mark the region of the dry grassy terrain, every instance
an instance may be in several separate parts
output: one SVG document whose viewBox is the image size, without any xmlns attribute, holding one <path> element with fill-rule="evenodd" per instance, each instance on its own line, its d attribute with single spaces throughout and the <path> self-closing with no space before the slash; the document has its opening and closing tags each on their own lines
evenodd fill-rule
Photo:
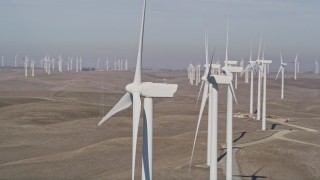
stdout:
<svg viewBox="0 0 320 180">
<path fill-rule="evenodd" d="M 62 73 L 54 72 L 49 76 L 42 71 L 37 69 L 34 78 L 25 78 L 23 69 L 0 69 L 0 179 L 131 179 L 132 117 L 132 109 L 130 108 L 117 114 L 101 126 L 97 126 L 101 116 L 111 109 L 125 92 L 125 85 L 133 80 L 133 71 L 121 72 L 110 71 L 106 72 L 66 72 Z M 268 121 L 267 131 L 261 131 L 261 122 L 250 118 L 234 118 L 235 163 L 238 168 L 238 174 L 234 174 L 234 178 L 240 178 L 244 180 L 259 179 L 282 180 L 309 180 L 320 179 L 320 79 L 313 76 L 301 74 L 295 82 L 289 74 L 285 80 L 285 100 L 280 100 L 280 80 L 274 81 L 274 75 L 270 74 L 268 79 L 267 106 L 267 114 L 289 120 L 284 124 Z M 209 169 L 196 166 L 206 162 L 207 122 L 207 109 L 204 113 L 190 174 L 188 176 L 188 169 L 198 116 L 199 107 L 195 108 L 199 86 L 190 86 L 186 77 L 186 72 L 172 71 L 143 71 L 143 81 L 162 82 L 165 78 L 170 83 L 177 83 L 179 87 L 173 99 L 154 99 L 154 148 L 153 175 L 154 179 L 209 179 Z M 219 90 L 219 152 L 221 157 L 225 151 L 221 148 L 225 143 L 226 99 L 226 87 L 221 86 Z M 240 115 L 249 111 L 249 84 L 245 84 L 243 76 L 239 81 L 236 93 L 239 104 L 234 106 L 234 115 Z M 141 140 L 142 120 L 140 123 L 136 167 L 136 176 L 139 180 L 141 176 Z M 219 179 L 224 179 L 223 157 L 219 166 Z"/>
</svg>

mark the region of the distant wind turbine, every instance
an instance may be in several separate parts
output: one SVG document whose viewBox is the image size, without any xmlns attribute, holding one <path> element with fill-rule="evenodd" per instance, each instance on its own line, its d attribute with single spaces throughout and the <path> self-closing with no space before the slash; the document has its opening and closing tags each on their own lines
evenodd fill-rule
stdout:
<svg viewBox="0 0 320 180">
<path fill-rule="evenodd" d="M 281 83 L 281 99 L 285 98 L 284 97 L 284 68 L 287 64 L 288 63 L 284 63 L 282 58 L 282 54 L 280 52 L 280 61 L 281 61 L 279 69 L 277 74 L 275 78 L 275 80 L 277 79 L 280 72 L 281 71 L 282 80 Z"/>
</svg>

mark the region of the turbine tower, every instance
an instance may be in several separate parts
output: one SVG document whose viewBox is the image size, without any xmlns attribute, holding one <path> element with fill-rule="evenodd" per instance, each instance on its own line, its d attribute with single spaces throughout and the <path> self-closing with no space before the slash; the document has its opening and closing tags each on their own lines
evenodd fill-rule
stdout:
<svg viewBox="0 0 320 180">
<path fill-rule="evenodd" d="M 17 53 L 15 56 L 15 69 L 17 66 Z"/>
<path fill-rule="evenodd" d="M 284 68 L 287 64 L 288 63 L 283 63 L 282 55 L 280 52 L 280 59 L 281 61 L 279 69 L 277 74 L 275 78 L 275 80 L 277 79 L 280 72 L 281 71 L 282 78 L 281 81 L 282 79 L 281 84 L 281 99 L 285 98 L 284 97 Z"/>
<path fill-rule="evenodd" d="M 35 61 L 33 60 L 31 60 L 30 69 L 31 67 L 31 74 L 33 78 L 34 76 L 34 65 Z"/>
<path fill-rule="evenodd" d="M 137 143 L 138 129 L 140 116 L 141 106 L 141 101 L 140 97 L 143 96 L 144 98 L 144 106 L 143 137 L 142 172 L 142 179 L 152 179 L 152 144 L 153 132 L 152 128 L 153 120 L 153 102 L 152 98 L 174 97 L 173 96 L 177 89 L 178 85 L 174 84 L 158 83 L 145 82 L 141 82 L 141 68 L 142 58 L 143 42 L 144 28 L 146 4 L 146 0 L 144 0 L 144 4 L 143 11 L 141 27 L 139 47 L 135 72 L 134 81 L 126 86 L 126 90 L 127 92 L 113 108 L 109 111 L 107 115 L 103 117 L 99 124 L 100 125 L 107 120 L 113 115 L 118 112 L 127 108 L 133 103 L 133 134 L 132 157 L 132 179 L 134 179 L 135 171 L 136 147 Z"/>
<path fill-rule="evenodd" d="M 319 72 L 319 66 L 318 59 L 316 59 L 315 64 L 315 75 L 318 76 Z"/>
<path fill-rule="evenodd" d="M 297 70 L 298 56 L 298 52 L 297 54 L 294 61 L 295 66 L 294 69 L 295 67 L 294 78 L 296 81 L 297 77 Z"/>
<path fill-rule="evenodd" d="M 256 118 L 257 120 L 261 120 L 261 76 L 262 66 L 260 62 L 258 61 L 261 60 L 260 56 L 262 40 L 262 32 L 261 34 L 259 46 L 258 55 L 256 62 L 257 64 L 258 74 L 258 85 L 257 92 L 258 90 L 257 95 L 257 113 Z"/>
<path fill-rule="evenodd" d="M 255 70 L 256 61 L 252 61 L 252 43 L 251 41 L 250 56 L 249 61 L 247 66 L 246 67 L 243 71 L 243 72 L 247 72 L 250 71 L 250 105 L 249 112 L 252 116 L 253 112 L 253 87 L 254 77 L 253 77 Z"/>
<path fill-rule="evenodd" d="M 25 77 L 29 76 L 28 75 L 27 71 L 28 69 L 28 60 L 29 62 L 27 55 L 24 59 L 24 65 L 25 73 Z"/>
</svg>

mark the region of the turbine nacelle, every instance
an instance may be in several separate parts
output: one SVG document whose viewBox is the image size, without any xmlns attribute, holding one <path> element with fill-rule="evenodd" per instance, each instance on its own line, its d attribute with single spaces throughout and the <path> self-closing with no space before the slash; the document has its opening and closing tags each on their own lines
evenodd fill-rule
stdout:
<svg viewBox="0 0 320 180">
<path fill-rule="evenodd" d="M 238 61 L 233 61 L 229 60 L 224 62 L 228 65 L 237 65 L 238 63 Z"/>
<path fill-rule="evenodd" d="M 259 64 L 271 64 L 272 62 L 272 60 L 257 60 L 256 62 Z"/>
<path fill-rule="evenodd" d="M 235 67 L 229 66 L 227 67 L 223 67 L 222 70 L 226 72 L 227 75 L 232 75 L 229 73 L 239 73 L 243 71 L 243 67 Z"/>
<path fill-rule="evenodd" d="M 136 92 L 145 97 L 173 97 L 174 94 L 177 90 L 178 85 L 176 84 L 157 83 L 148 82 L 144 82 L 142 83 L 132 83 L 127 85 L 126 88 L 127 91 L 132 94 Z"/>
</svg>

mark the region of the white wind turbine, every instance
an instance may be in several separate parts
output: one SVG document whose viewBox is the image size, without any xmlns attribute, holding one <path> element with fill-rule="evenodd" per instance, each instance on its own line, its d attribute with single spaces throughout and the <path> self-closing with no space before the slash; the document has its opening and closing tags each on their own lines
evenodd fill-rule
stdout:
<svg viewBox="0 0 320 180">
<path fill-rule="evenodd" d="M 125 63 L 125 69 L 127 72 L 128 68 L 128 60 L 126 58 Z"/>
<path fill-rule="evenodd" d="M 283 63 L 282 55 L 280 52 L 280 59 L 281 61 L 279 69 L 277 74 L 275 78 L 275 80 L 277 79 L 280 72 L 281 70 L 281 77 L 282 75 L 281 81 L 282 79 L 281 84 L 281 99 L 285 98 L 284 97 L 284 68 L 287 64 L 288 63 Z"/>
<path fill-rule="evenodd" d="M 69 64 L 70 68 L 70 71 L 74 70 L 73 69 L 73 58 L 71 58 L 70 61 L 70 66 Z"/>
<path fill-rule="evenodd" d="M 24 59 L 24 65 L 25 73 L 25 77 L 27 77 L 28 73 L 27 74 L 28 68 L 28 60 L 29 62 L 27 55 Z"/>
<path fill-rule="evenodd" d="M 253 88 L 254 76 L 256 61 L 252 61 L 252 43 L 251 41 L 250 54 L 249 61 L 247 66 L 246 67 L 242 72 L 243 74 L 243 72 L 248 73 L 250 70 L 250 108 L 249 112 L 252 116 L 253 112 Z"/>
<path fill-rule="evenodd" d="M 189 168 L 189 172 L 191 165 L 195 146 L 201 120 L 205 104 L 208 97 L 208 87 L 209 89 L 209 109 L 208 111 L 210 119 L 209 118 L 208 132 L 211 131 L 208 134 L 208 138 L 210 141 L 208 145 L 210 165 L 210 180 L 217 180 L 217 153 L 218 155 L 217 146 L 217 139 L 218 131 L 217 127 L 218 117 L 218 85 L 223 84 L 228 86 L 227 109 L 227 127 L 228 125 L 227 132 L 227 144 L 230 145 L 230 136 L 231 138 L 231 148 L 227 148 L 227 154 L 231 155 L 230 157 L 227 157 L 227 172 L 226 176 L 228 180 L 232 179 L 232 120 L 232 116 L 233 112 L 232 107 L 233 102 L 232 97 L 237 102 L 234 92 L 232 81 L 232 73 L 228 70 L 238 69 L 238 67 L 224 67 L 222 68 L 226 75 L 211 75 L 211 71 L 212 67 L 210 65 L 206 67 L 205 75 L 208 75 L 202 77 L 203 82 L 206 82 L 205 86 L 202 99 L 200 110 L 194 142 L 193 147 Z M 211 65 L 213 60 L 214 52 L 211 61 Z"/>
<path fill-rule="evenodd" d="M 318 76 L 319 72 L 319 66 L 318 59 L 316 59 L 315 64 L 315 75 Z"/>
<path fill-rule="evenodd" d="M 272 63 L 272 61 L 270 60 L 265 60 L 264 57 L 264 49 L 263 51 L 263 55 L 262 60 L 258 60 L 256 61 L 259 66 L 259 73 L 262 72 L 263 74 L 263 100 L 262 117 L 262 129 L 263 131 L 266 130 L 266 84 L 267 78 L 266 80 L 267 74 L 267 65 Z M 258 92 L 258 96 L 259 100 L 258 101 L 258 110 L 260 110 L 260 99 L 261 87 L 259 83 Z M 261 73 L 259 76 L 259 81 L 261 78 Z M 258 118 L 258 112 L 257 114 L 257 120 Z M 259 114 L 259 119 L 260 117 L 260 112 Z"/>
<path fill-rule="evenodd" d="M 294 78 L 296 81 L 297 77 L 297 70 L 298 56 L 298 52 L 297 54 L 294 61 L 295 66 L 294 69 L 295 67 Z"/>
<path fill-rule="evenodd" d="M 67 70 L 69 73 L 70 69 L 70 63 L 69 59 L 71 58 L 68 58 L 66 62 L 67 66 Z"/>
<path fill-rule="evenodd" d="M 2 56 L 1 66 L 4 67 L 4 56 Z"/>
<path fill-rule="evenodd" d="M 76 72 L 79 72 L 79 61 L 77 56 L 76 61 Z"/>
<path fill-rule="evenodd" d="M 50 56 L 47 61 L 47 72 L 49 76 L 51 73 L 51 69 L 50 65 L 51 67 L 51 63 Z"/>
<path fill-rule="evenodd" d="M 106 64 L 106 71 L 109 71 L 109 61 L 107 57 Z"/>
<path fill-rule="evenodd" d="M 62 61 L 61 55 L 59 55 L 58 64 L 58 68 L 59 72 L 62 72 L 62 65 L 63 59 Z"/>
<path fill-rule="evenodd" d="M 229 18 L 228 16 L 227 32 L 226 45 L 225 66 L 221 69 L 225 72 L 226 76 L 227 76 L 231 77 L 231 81 L 226 81 L 230 84 L 228 85 L 227 104 L 227 112 L 226 133 L 226 142 L 227 146 L 226 165 L 226 179 L 228 180 L 232 180 L 232 160 L 233 154 L 232 150 L 233 146 L 233 141 L 232 137 L 233 133 L 233 101 L 232 96 L 235 98 L 235 96 L 233 90 L 232 81 L 233 77 L 232 77 L 235 72 L 237 77 L 237 73 L 239 73 L 243 71 L 243 67 L 239 67 L 231 66 L 229 65 L 235 64 L 238 62 L 236 61 L 229 61 L 228 58 L 228 54 L 229 34 Z M 237 105 L 237 100 L 235 99 L 236 103 Z"/>
<path fill-rule="evenodd" d="M 261 75 L 262 67 L 261 63 L 258 62 L 259 59 L 260 61 L 260 56 L 262 40 L 262 35 L 261 33 L 260 44 L 259 42 L 258 56 L 256 62 L 256 66 L 258 70 L 258 87 L 257 92 L 258 90 L 257 95 L 257 113 L 256 118 L 257 120 L 261 120 Z"/>
<path fill-rule="evenodd" d="M 209 89 L 209 94 L 212 93 L 211 104 L 212 105 L 211 110 L 212 110 L 211 115 L 211 141 L 210 146 L 211 144 L 210 152 L 211 150 L 210 157 L 210 180 L 217 179 L 217 137 L 217 135 L 212 132 L 217 132 L 217 117 L 218 111 L 217 109 L 218 105 L 217 101 L 218 95 L 217 97 L 218 84 L 224 84 L 228 85 L 227 102 L 227 112 L 226 135 L 227 153 L 226 162 L 226 180 L 232 180 L 232 160 L 233 152 L 232 154 L 233 142 L 232 138 L 233 130 L 233 97 L 237 103 L 232 83 L 232 73 L 237 73 L 242 72 L 243 68 L 241 67 L 233 67 L 228 65 L 237 63 L 233 61 L 228 61 L 228 55 L 229 21 L 229 17 L 228 19 L 226 49 L 225 65 L 222 69 L 226 76 L 218 75 L 214 75 L 210 77 L 209 76 L 211 73 L 211 66 L 208 74 L 207 81 L 212 84 L 212 90 Z M 204 106 L 205 102 L 203 101 L 201 106 Z M 202 114 L 203 108 L 200 110 L 200 114 Z M 198 119 L 198 124 L 200 123 Z M 210 66 L 213 63 L 211 62 Z M 197 128 L 198 130 L 198 125 Z"/>
<path fill-rule="evenodd" d="M 52 58 L 52 70 L 56 69 L 55 68 L 55 60 L 56 59 Z"/>
<path fill-rule="evenodd" d="M 15 69 L 17 66 L 17 53 L 15 56 Z"/>
<path fill-rule="evenodd" d="M 142 166 L 143 164 L 142 173 L 142 179 L 152 179 L 152 138 L 153 134 L 152 130 L 153 118 L 153 105 L 152 98 L 163 97 L 173 97 L 173 94 L 176 92 L 178 85 L 174 84 L 158 83 L 145 82 L 141 82 L 141 70 L 142 54 L 143 46 L 144 24 L 145 20 L 146 0 L 144 0 L 144 4 L 143 11 L 141 27 L 139 47 L 136 66 L 136 69 L 133 83 L 127 85 L 126 88 L 127 93 L 123 96 L 117 104 L 109 111 L 107 115 L 103 117 L 99 124 L 100 125 L 107 120 L 113 115 L 118 112 L 127 108 L 133 103 L 133 134 L 132 157 L 132 179 L 134 179 L 135 171 L 136 147 L 137 143 L 138 129 L 140 116 L 141 106 L 141 101 L 140 97 L 143 96 L 144 98 L 144 112 L 145 114 L 143 132 L 143 143 Z"/>
<path fill-rule="evenodd" d="M 35 62 L 34 60 L 31 60 L 30 69 L 31 67 L 31 74 L 33 78 L 34 76 L 34 70 L 35 64 L 34 66 Z"/>
<path fill-rule="evenodd" d="M 200 82 L 200 78 L 201 76 L 200 73 L 201 73 L 200 70 L 201 72 L 200 65 L 197 65 L 195 68 L 195 79 L 196 83 L 195 84 L 197 87 Z"/>
<path fill-rule="evenodd" d="M 204 108 L 205 103 L 209 95 L 208 113 L 208 121 L 207 140 L 207 165 L 210 166 L 211 158 L 210 160 L 211 154 L 211 116 L 212 112 L 211 111 L 212 104 L 211 98 L 212 100 L 212 92 L 211 94 L 212 88 L 208 89 L 209 87 L 208 75 L 209 76 L 211 75 L 211 71 L 208 70 L 212 68 L 212 64 L 209 64 L 208 55 L 208 36 L 206 32 L 205 34 L 205 58 L 206 62 L 205 67 L 205 71 L 201 79 L 202 80 L 198 96 L 196 105 L 197 107 L 198 101 L 204 84 L 204 87 L 202 97 L 202 103 L 200 108 L 200 112 L 202 112 L 201 109 Z M 190 165 L 191 165 L 194 149 L 197 136 L 197 133 L 194 142 L 192 154 L 190 162 Z M 200 124 L 201 118 L 201 117 L 199 114 L 197 129 Z M 190 71 L 192 67 L 192 66 L 191 62 L 188 68 L 189 72 Z M 208 90 L 211 92 L 208 95 Z M 190 170 L 190 166 L 189 167 L 189 172 Z M 191 74 L 190 77 L 191 79 Z"/>
<path fill-rule="evenodd" d="M 82 57 L 80 55 L 79 62 L 79 71 L 82 71 Z"/>
</svg>

